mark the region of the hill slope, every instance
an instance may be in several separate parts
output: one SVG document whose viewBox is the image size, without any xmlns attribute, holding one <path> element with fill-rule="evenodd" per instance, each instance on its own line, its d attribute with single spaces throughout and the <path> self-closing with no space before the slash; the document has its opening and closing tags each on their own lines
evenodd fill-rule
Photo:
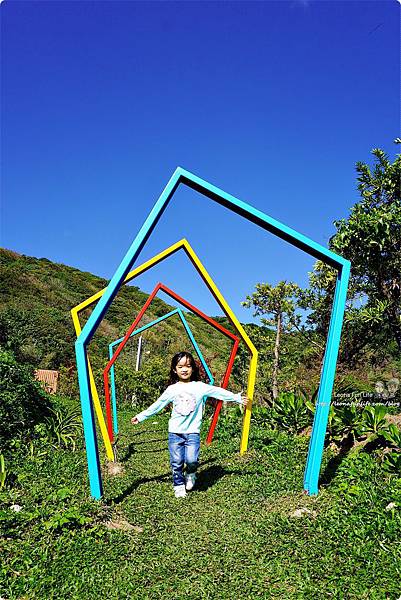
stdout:
<svg viewBox="0 0 401 600">
<path fill-rule="evenodd" d="M 75 334 L 70 314 L 71 308 L 105 287 L 108 282 L 104 279 L 66 265 L 54 263 L 44 258 L 39 259 L 19 254 L 10 250 L 0 249 L 1 276 L 0 281 L 0 344 L 14 352 L 20 362 L 30 363 L 37 368 L 74 370 L 75 360 L 74 348 Z M 148 295 L 135 286 L 123 286 L 119 292 L 91 342 L 89 350 L 92 364 L 96 368 L 104 367 L 108 351 L 108 344 L 123 335 L 146 300 Z M 187 319 L 197 341 L 217 380 L 222 377 L 231 346 L 230 341 L 190 312 Z M 145 339 L 149 355 L 164 357 L 182 349 L 192 348 L 178 317 L 173 317 L 146 332 Z M 141 324 L 148 322 L 170 311 L 174 307 L 155 297 Z M 81 325 L 85 322 L 92 310 L 87 309 L 81 317 Z M 223 318 L 217 319 L 230 329 L 230 324 Z M 132 352 L 126 355 L 125 360 L 133 360 Z"/>
</svg>

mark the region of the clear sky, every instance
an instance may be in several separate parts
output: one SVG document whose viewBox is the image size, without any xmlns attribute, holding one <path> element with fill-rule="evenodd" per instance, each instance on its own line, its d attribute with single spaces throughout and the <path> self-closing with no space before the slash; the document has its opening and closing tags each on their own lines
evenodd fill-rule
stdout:
<svg viewBox="0 0 401 600">
<path fill-rule="evenodd" d="M 357 200 L 355 161 L 371 161 L 370 149 L 381 146 L 393 157 L 398 149 L 391 141 L 399 135 L 400 4 L 397 0 L 335 1 L 294 0 L 255 2 L 14 1 L 4 0 L 0 7 L 2 18 L 2 202 L 1 245 L 24 254 L 45 257 L 110 279 L 175 168 L 180 165 L 324 245 L 334 231 L 333 220 L 348 216 L 349 209 Z M 153 233 L 137 264 L 186 236 L 240 320 L 251 321 L 251 312 L 239 306 L 257 282 L 291 280 L 305 286 L 314 259 L 195 193 L 181 188 Z M 136 280 L 136 284 L 149 293 L 160 280 L 211 315 L 220 312 L 183 254 L 177 255 Z"/>
</svg>

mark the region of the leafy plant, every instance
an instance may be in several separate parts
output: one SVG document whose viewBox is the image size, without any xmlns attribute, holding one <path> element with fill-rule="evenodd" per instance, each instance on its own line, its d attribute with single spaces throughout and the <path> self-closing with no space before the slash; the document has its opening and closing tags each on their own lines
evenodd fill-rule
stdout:
<svg viewBox="0 0 401 600">
<path fill-rule="evenodd" d="M 76 439 L 81 429 L 81 425 L 80 412 L 75 409 L 66 409 L 59 408 L 51 410 L 51 416 L 46 419 L 47 432 L 51 440 L 56 443 L 56 446 L 63 448 L 70 448 L 74 451 L 76 447 Z"/>
<path fill-rule="evenodd" d="M 386 441 L 389 446 L 394 450 L 391 452 L 385 454 L 383 460 L 383 467 L 386 471 L 393 472 L 401 473 L 401 430 L 393 423 L 389 425 L 387 430 L 381 431 L 381 435 Z"/>
<path fill-rule="evenodd" d="M 361 424 L 359 428 L 360 434 L 365 435 L 375 435 L 377 436 L 383 434 L 388 428 L 387 422 L 385 418 L 387 411 L 386 407 L 382 405 L 377 405 L 375 406 L 368 406 L 363 410 L 362 415 Z"/>
<path fill-rule="evenodd" d="M 353 404 L 335 409 L 336 415 L 334 428 L 336 436 L 341 436 L 341 438 L 347 438 L 353 440 L 358 436 L 363 420 L 361 411 Z"/>
<path fill-rule="evenodd" d="M 381 434 L 386 441 L 392 446 L 401 451 L 401 430 L 393 423 L 389 425 L 387 430 L 381 430 Z"/>
<path fill-rule="evenodd" d="M 272 418 L 280 427 L 294 433 L 298 432 L 308 424 L 309 420 L 309 414 L 304 399 L 299 395 L 293 392 L 282 392 L 277 398 L 273 405 L 271 410 Z"/>
<path fill-rule="evenodd" d="M 353 442 L 357 436 L 358 437 L 362 423 L 361 413 L 354 404 L 338 408 L 331 404 L 329 409 L 326 435 L 329 442 L 333 441 L 338 444 L 342 444 L 346 440 Z M 305 404 L 308 410 L 314 415 L 315 405 L 309 399 L 305 399 Z"/>
</svg>

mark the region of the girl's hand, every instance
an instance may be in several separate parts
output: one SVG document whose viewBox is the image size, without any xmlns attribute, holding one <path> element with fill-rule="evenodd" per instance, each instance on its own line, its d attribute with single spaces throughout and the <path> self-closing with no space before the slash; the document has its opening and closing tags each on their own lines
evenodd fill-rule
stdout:
<svg viewBox="0 0 401 600">
<path fill-rule="evenodd" d="M 134 416 L 131 420 L 131 423 L 134 425 L 139 424 L 139 422 L 137 418 L 135 417 Z"/>
<path fill-rule="evenodd" d="M 242 400 L 243 406 L 246 407 L 250 401 L 248 397 L 246 396 L 241 396 Z"/>
</svg>

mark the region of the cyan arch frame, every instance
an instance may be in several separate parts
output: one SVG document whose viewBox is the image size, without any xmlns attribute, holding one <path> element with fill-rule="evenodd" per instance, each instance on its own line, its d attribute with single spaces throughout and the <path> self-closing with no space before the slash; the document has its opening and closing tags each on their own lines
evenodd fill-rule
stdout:
<svg viewBox="0 0 401 600">
<path fill-rule="evenodd" d="M 187 321 L 181 309 L 177 308 L 168 313 L 148 323 L 131 333 L 130 338 L 139 334 L 148 329 L 173 316 L 178 315 L 202 365 L 204 369 L 210 384 L 214 385 L 214 379 L 199 347 L 195 339 Z M 115 381 L 114 364 L 110 370 L 110 381 L 113 416 L 114 433 L 118 435 L 118 426 L 117 409 L 116 394 Z M 124 337 L 121 338 L 109 344 L 109 358 L 112 359 L 114 352 L 114 348 L 124 340 Z"/>
<path fill-rule="evenodd" d="M 90 474 L 91 492 L 96 499 L 102 496 L 101 481 L 97 476 L 100 471 L 96 434 L 94 427 L 93 411 L 86 355 L 86 348 L 94 334 L 130 269 L 140 254 L 148 239 L 179 185 L 183 184 L 211 199 L 302 250 L 315 258 L 333 267 L 337 272 L 337 278 L 330 324 L 324 358 L 317 402 L 304 479 L 304 488 L 310 495 L 318 493 L 318 482 L 331 397 L 333 387 L 351 265 L 349 261 L 255 208 L 178 166 L 141 228 L 110 282 L 104 294 L 96 306 L 75 343 L 79 384 L 84 425 L 87 429 L 85 435 Z"/>
</svg>

